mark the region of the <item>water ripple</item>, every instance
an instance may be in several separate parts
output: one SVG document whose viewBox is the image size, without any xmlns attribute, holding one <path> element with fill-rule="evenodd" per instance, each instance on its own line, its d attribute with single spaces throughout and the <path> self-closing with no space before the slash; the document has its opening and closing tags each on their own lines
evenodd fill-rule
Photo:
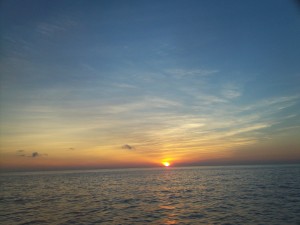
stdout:
<svg viewBox="0 0 300 225">
<path fill-rule="evenodd" d="M 0 204 L 1 208 L 0 215 L 2 224 L 20 225 L 33 224 L 184 224 L 300 224 L 300 177 L 300 166 L 282 166 L 262 167 L 206 167 L 157 169 L 139 170 L 117 170 L 41 173 L 36 173 L 0 176 L 1 185 Z"/>
</svg>

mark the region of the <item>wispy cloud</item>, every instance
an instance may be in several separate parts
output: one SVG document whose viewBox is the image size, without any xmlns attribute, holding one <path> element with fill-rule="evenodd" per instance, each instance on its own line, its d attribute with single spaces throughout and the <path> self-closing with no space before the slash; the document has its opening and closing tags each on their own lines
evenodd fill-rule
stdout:
<svg viewBox="0 0 300 225">
<path fill-rule="evenodd" d="M 135 149 L 135 147 L 131 145 L 126 144 L 121 147 L 122 149 L 131 150 Z"/>
<path fill-rule="evenodd" d="M 75 139 L 93 146 L 114 148 L 119 149 L 120 145 L 116 144 L 116 140 L 120 143 L 132 143 L 123 149 L 129 149 L 135 146 L 141 154 L 151 157 L 161 157 L 166 154 L 170 154 L 183 156 L 192 152 L 209 152 L 215 150 L 224 151 L 238 145 L 247 145 L 259 142 L 269 137 L 268 129 L 278 129 L 275 125 L 287 119 L 284 115 L 278 116 L 277 113 L 300 102 L 298 96 L 282 96 L 275 98 L 267 98 L 250 103 L 238 104 L 222 96 L 213 95 L 201 90 L 190 91 L 188 101 L 152 95 L 145 95 L 130 97 L 114 96 L 107 99 L 92 99 L 87 102 L 80 98 L 67 102 L 68 107 L 61 103 L 43 106 L 43 101 L 38 105 L 29 105 L 22 107 L 23 118 L 25 111 L 32 120 L 40 120 L 33 128 L 26 126 L 35 137 L 49 139 L 48 136 L 58 136 L 63 137 L 56 140 L 58 145 Z M 47 132 L 36 132 L 47 127 Z M 48 121 L 49 125 L 40 121 Z M 296 116 L 294 111 L 292 119 Z M 69 126 L 61 126 L 62 123 Z M 38 118 L 37 115 L 44 115 Z M 228 89 L 233 88 L 229 85 Z"/>
<path fill-rule="evenodd" d="M 228 100 L 224 98 L 216 96 L 217 95 L 211 95 L 203 93 L 199 93 L 201 94 L 196 95 L 195 98 L 200 101 L 199 104 L 204 105 L 209 105 L 223 103 L 228 103 Z"/>
<path fill-rule="evenodd" d="M 242 95 L 241 88 L 237 85 L 233 83 L 228 83 L 224 85 L 222 90 L 221 92 L 224 97 L 228 99 L 234 99 L 240 97 Z"/>
<path fill-rule="evenodd" d="M 105 110 L 106 111 L 110 113 L 117 113 L 134 112 L 138 110 L 152 110 L 156 108 L 168 108 L 177 107 L 181 105 L 181 103 L 177 101 L 167 99 L 154 96 L 146 96 L 141 98 L 137 98 L 133 101 L 126 103 L 122 103 L 118 104 L 114 103 L 114 104 L 109 103 L 106 105 Z"/>
<path fill-rule="evenodd" d="M 277 112 L 285 108 L 291 107 L 292 106 L 298 104 L 300 100 L 300 96 L 298 95 L 294 95 L 290 96 L 282 96 L 267 98 L 260 100 L 252 104 L 245 105 L 239 108 L 243 111 L 252 111 L 259 110 L 268 111 L 271 113 Z"/>
<path fill-rule="evenodd" d="M 204 151 L 210 151 L 213 149 L 223 150 L 232 148 L 236 146 L 253 144 L 268 139 L 270 134 L 266 130 L 270 128 L 277 129 L 273 126 L 286 119 L 283 117 L 278 117 L 275 113 L 279 111 L 278 104 L 274 104 L 267 112 L 254 108 L 246 114 L 243 114 L 243 109 L 232 104 L 227 106 L 223 104 L 217 107 L 216 106 L 206 109 L 208 113 L 204 114 L 203 110 L 187 113 L 181 115 L 177 112 L 165 114 L 156 117 L 152 115 L 149 119 L 153 125 L 146 124 L 140 134 L 135 134 L 135 140 L 141 151 L 145 150 L 145 154 L 156 155 L 156 156 L 166 154 L 169 150 L 174 155 L 187 153 L 193 151 L 203 152 Z M 286 102 L 295 98 L 283 98 L 287 101 L 282 101 L 278 99 L 277 103 L 281 102 L 286 105 Z M 138 141 L 141 134 L 144 137 Z"/>
<path fill-rule="evenodd" d="M 57 34 L 65 32 L 70 29 L 76 26 L 77 24 L 77 23 L 73 18 L 66 16 L 61 16 L 58 18 L 56 18 L 50 21 L 46 21 L 38 23 L 36 27 L 36 32 L 41 34 L 43 35 L 50 36 L 57 35 Z"/>
<path fill-rule="evenodd" d="M 176 77 L 184 77 L 189 76 L 187 77 L 200 76 L 206 76 L 213 75 L 219 72 L 219 70 L 215 70 L 201 69 L 193 69 L 195 70 L 185 69 L 178 68 L 176 69 L 169 69 L 165 70 L 165 73 L 172 75 Z"/>
<path fill-rule="evenodd" d="M 35 158 L 44 156 L 48 156 L 48 154 L 41 154 L 37 152 L 33 152 L 30 154 L 25 152 L 27 151 L 24 150 L 17 150 L 16 153 L 17 156 L 26 157 Z"/>
<path fill-rule="evenodd" d="M 26 155 L 24 150 L 17 150 L 16 153 L 17 156 L 25 157 Z"/>
<path fill-rule="evenodd" d="M 45 23 L 42 23 L 38 24 L 37 28 L 37 32 L 38 32 L 45 35 L 49 36 L 55 33 L 62 32 L 66 30 L 65 27 L 56 25 L 54 24 Z"/>
<path fill-rule="evenodd" d="M 118 88 L 135 89 L 139 88 L 135 86 L 130 84 L 124 83 L 117 83 L 112 85 Z"/>
</svg>

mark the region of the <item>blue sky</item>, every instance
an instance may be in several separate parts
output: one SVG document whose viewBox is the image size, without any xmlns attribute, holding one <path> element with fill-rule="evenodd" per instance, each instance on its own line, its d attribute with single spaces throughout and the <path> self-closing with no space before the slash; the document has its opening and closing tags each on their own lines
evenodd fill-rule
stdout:
<svg viewBox="0 0 300 225">
<path fill-rule="evenodd" d="M 84 158 L 88 164 L 98 165 L 115 164 L 135 165 L 134 159 L 145 164 L 167 159 L 179 164 L 213 161 L 276 161 L 300 160 L 300 143 L 298 139 L 300 131 L 300 94 L 299 90 L 300 82 L 300 25 L 299 8 L 294 1 L 99 1 L 17 1 L 1 1 L 1 127 L 1 153 L 3 157 L 3 164 L 15 161 L 15 165 L 38 165 L 55 161 L 73 160 L 75 166 L 77 158 Z M 29 155 L 36 151 L 43 157 L 21 158 L 17 152 L 21 150 Z M 133 147 L 128 149 L 121 148 L 128 145 Z"/>
</svg>

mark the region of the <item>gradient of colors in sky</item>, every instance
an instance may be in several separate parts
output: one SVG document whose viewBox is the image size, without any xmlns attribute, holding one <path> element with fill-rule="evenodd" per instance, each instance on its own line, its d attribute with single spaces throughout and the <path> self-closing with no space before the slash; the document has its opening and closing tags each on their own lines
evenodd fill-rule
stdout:
<svg viewBox="0 0 300 225">
<path fill-rule="evenodd" d="M 163 162 L 169 162 L 173 165 L 194 165 L 228 163 L 300 162 L 300 11 L 295 1 L 279 0 L 229 1 L 202 0 L 124 1 L 85 1 L 3 0 L 1 4 L 1 97 L 0 101 L 1 151 L 1 169 L 32 169 L 138 167 L 158 166 Z"/>
</svg>

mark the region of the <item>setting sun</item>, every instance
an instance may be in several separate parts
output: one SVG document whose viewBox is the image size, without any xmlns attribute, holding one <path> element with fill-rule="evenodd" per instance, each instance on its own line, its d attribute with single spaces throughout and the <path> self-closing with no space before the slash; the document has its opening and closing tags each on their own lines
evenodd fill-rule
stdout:
<svg viewBox="0 0 300 225">
<path fill-rule="evenodd" d="M 168 162 L 162 162 L 162 163 L 165 167 L 169 167 L 170 165 L 170 163 Z"/>
</svg>

